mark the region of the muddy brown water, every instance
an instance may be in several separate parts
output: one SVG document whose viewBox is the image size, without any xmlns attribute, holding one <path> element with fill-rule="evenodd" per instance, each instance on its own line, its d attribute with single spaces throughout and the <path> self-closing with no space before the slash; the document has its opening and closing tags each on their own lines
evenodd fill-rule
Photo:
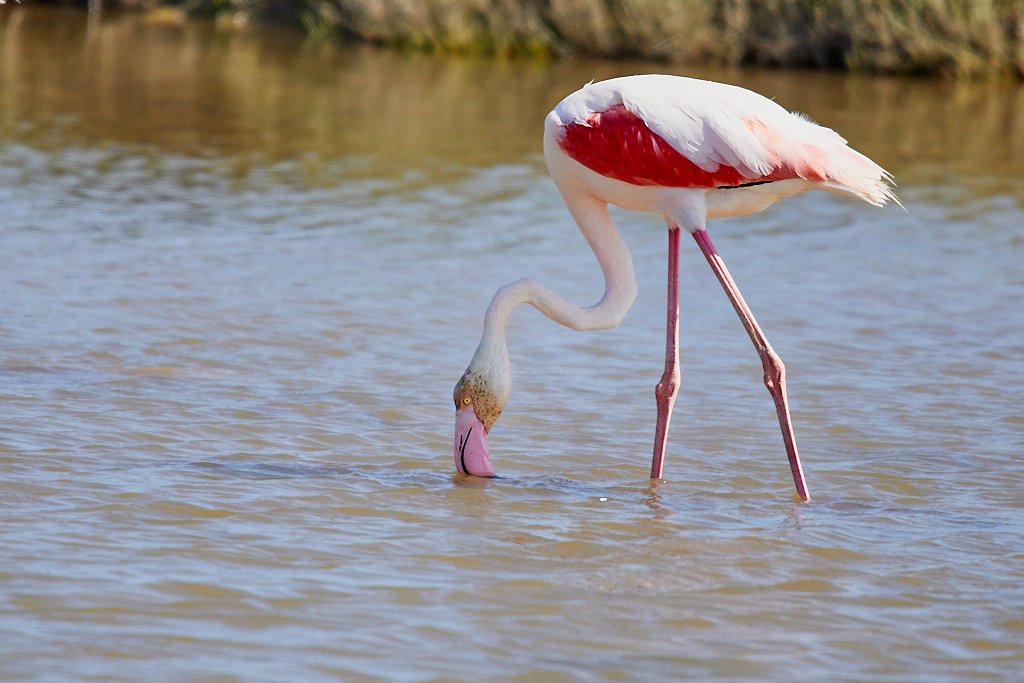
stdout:
<svg viewBox="0 0 1024 683">
<path fill-rule="evenodd" d="M 0 17 L 0 679 L 42 681 L 1010 681 L 1024 668 L 1024 87 L 1004 82 L 969 83 L 801 72 L 695 70 L 643 63 L 521 62 L 410 54 L 308 41 L 284 29 L 221 30 L 113 14 L 90 23 L 80 11 L 7 5 Z M 673 422 L 664 483 L 647 480 L 664 334 L 665 229 L 656 217 L 615 213 L 636 262 L 641 294 L 620 328 L 577 334 L 524 307 L 511 317 L 514 393 L 490 440 L 498 480 L 463 478 L 453 471 L 451 389 L 475 349 L 484 309 L 497 286 L 530 275 L 583 304 L 601 296 L 600 270 L 546 175 L 539 147 L 543 116 L 560 98 L 591 79 L 660 69 L 748 86 L 837 130 L 896 175 L 905 209 L 873 207 L 821 193 L 799 196 L 754 217 L 714 222 L 710 233 L 787 368 L 796 431 L 814 502 L 797 504 L 760 363 L 725 297 L 694 244 L 682 250 L 683 387 Z"/>
</svg>

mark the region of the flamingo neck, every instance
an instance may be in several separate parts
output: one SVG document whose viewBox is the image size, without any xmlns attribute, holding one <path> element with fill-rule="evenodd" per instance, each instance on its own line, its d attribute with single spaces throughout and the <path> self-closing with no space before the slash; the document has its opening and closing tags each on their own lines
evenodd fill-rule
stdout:
<svg viewBox="0 0 1024 683">
<path fill-rule="evenodd" d="M 552 320 L 578 331 L 613 328 L 619 324 L 637 296 L 637 286 L 630 254 L 610 216 L 606 203 L 589 194 L 570 194 L 563 190 L 563 197 L 598 260 L 605 278 L 605 290 L 600 302 L 588 307 L 582 307 L 569 301 L 550 289 L 531 279 L 520 280 L 498 289 L 486 313 L 482 338 L 470 367 L 469 372 L 485 372 L 489 369 L 504 374 L 510 370 L 505 340 L 506 324 L 512 309 L 523 303 L 531 304 Z"/>
</svg>

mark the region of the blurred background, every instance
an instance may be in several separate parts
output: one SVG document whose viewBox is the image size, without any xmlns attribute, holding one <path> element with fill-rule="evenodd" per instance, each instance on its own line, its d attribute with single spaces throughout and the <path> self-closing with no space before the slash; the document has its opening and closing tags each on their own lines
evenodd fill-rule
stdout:
<svg viewBox="0 0 1024 683">
<path fill-rule="evenodd" d="M 221 28 L 239 28 L 254 22 L 301 26 L 310 37 L 358 40 L 422 50 L 478 54 L 636 58 L 695 64 L 707 63 L 844 68 L 881 72 L 1024 75 L 1024 8 L 1015 0 L 823 0 L 815 2 L 793 0 L 472 0 L 81 0 L 96 15 L 106 8 L 140 10 L 169 23 L 202 17 L 214 19 Z"/>
<path fill-rule="evenodd" d="M 0 680 L 362 681 L 1013 681 L 1024 667 L 1024 475 L 1024 102 L 1021 4 L 1010 2 L 429 2 L 328 2 L 0 5 L 0 631 Z M 741 84 L 836 130 L 895 176 L 904 210 L 808 192 L 751 217 L 711 222 L 713 239 L 787 369 L 794 423 L 814 502 L 798 504 L 757 355 L 699 250 L 682 245 L 682 383 L 662 482 L 647 479 L 655 416 L 653 388 L 662 373 L 667 239 L 658 217 L 614 211 L 639 273 L 640 297 L 617 329 L 577 334 L 522 306 L 509 321 L 514 394 L 490 437 L 496 481 L 457 476 L 452 459 L 452 388 L 474 352 L 486 306 L 497 287 L 529 275 L 584 305 L 604 291 L 599 267 L 549 179 L 540 149 L 544 115 L 587 81 L 651 71 Z"/>
</svg>

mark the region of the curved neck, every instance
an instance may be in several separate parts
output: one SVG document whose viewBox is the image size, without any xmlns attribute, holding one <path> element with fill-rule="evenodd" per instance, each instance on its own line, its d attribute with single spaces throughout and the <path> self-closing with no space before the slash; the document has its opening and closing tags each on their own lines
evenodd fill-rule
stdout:
<svg viewBox="0 0 1024 683">
<path fill-rule="evenodd" d="M 606 203 L 587 193 L 564 197 L 569 209 L 598 260 L 605 278 L 605 290 L 600 302 L 588 307 L 582 307 L 571 302 L 541 284 L 529 279 L 520 280 L 498 289 L 486 313 L 482 339 L 470 367 L 476 365 L 478 358 L 492 360 L 508 356 L 505 347 L 505 326 L 511 311 L 520 304 L 529 303 L 553 320 L 577 331 L 612 328 L 619 324 L 637 296 L 637 286 L 630 254 L 610 216 Z"/>
</svg>

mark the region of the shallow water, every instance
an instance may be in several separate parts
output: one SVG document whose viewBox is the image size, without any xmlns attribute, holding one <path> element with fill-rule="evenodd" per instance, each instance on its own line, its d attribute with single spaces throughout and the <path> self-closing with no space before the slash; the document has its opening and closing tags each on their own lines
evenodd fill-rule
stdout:
<svg viewBox="0 0 1024 683">
<path fill-rule="evenodd" d="M 0 8 L 0 610 L 0 678 L 7 680 L 482 681 L 1008 681 L 1024 671 L 1024 475 L 1024 88 L 1004 83 L 972 84 L 805 73 L 680 70 L 752 87 L 834 128 L 897 175 L 905 209 L 872 207 L 821 193 L 797 197 L 754 217 L 713 223 L 711 234 L 787 369 L 796 430 L 814 503 L 798 504 L 756 354 L 698 249 L 684 243 L 681 306 L 684 377 L 662 483 L 647 480 L 664 331 L 665 232 L 654 217 L 615 213 L 636 262 L 641 294 L 623 324 L 614 330 L 577 334 L 524 307 L 514 313 L 509 332 L 516 387 L 490 442 L 498 480 L 459 477 L 451 459 L 452 388 L 476 347 L 484 308 L 497 286 L 531 275 L 584 304 L 600 297 L 601 273 L 544 171 L 539 142 L 543 114 L 588 79 L 667 67 L 647 64 L 490 62 L 307 43 L 289 32 L 226 33 L 111 16 L 90 26 L 78 11 Z"/>
</svg>

